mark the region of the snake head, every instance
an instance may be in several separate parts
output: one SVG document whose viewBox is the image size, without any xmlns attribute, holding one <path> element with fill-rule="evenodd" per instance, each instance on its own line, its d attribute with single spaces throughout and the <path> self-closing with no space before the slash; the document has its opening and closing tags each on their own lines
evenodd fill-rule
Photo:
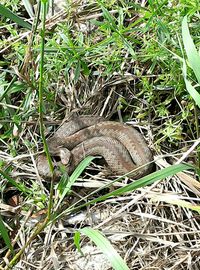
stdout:
<svg viewBox="0 0 200 270">
<path fill-rule="evenodd" d="M 64 165 L 69 166 L 71 161 L 71 152 L 66 148 L 60 148 L 59 151 L 59 156 L 61 160 L 61 163 Z"/>
<path fill-rule="evenodd" d="M 52 177 L 51 170 L 50 172 L 49 164 L 47 158 L 45 154 L 42 154 L 38 156 L 37 159 L 36 163 L 38 172 L 40 176 L 46 180 L 50 180 Z M 55 170 L 55 178 L 59 178 L 60 174 L 59 170 Z"/>
<path fill-rule="evenodd" d="M 57 153 L 59 153 L 55 155 L 55 159 L 53 163 L 54 167 L 54 171 L 55 177 L 57 180 L 61 175 L 61 171 L 59 170 L 59 166 L 61 166 L 61 164 L 65 166 L 67 173 L 70 169 L 71 159 L 71 153 L 68 149 L 64 148 L 57 148 Z M 43 178 L 47 180 L 50 180 L 52 176 L 49 166 L 48 161 L 45 154 L 42 154 L 38 156 L 37 161 L 37 167 L 39 175 Z"/>
</svg>

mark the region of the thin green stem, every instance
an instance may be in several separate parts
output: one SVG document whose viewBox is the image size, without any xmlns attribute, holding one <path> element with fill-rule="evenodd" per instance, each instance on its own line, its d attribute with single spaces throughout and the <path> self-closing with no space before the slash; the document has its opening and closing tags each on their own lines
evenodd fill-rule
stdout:
<svg viewBox="0 0 200 270">
<path fill-rule="evenodd" d="M 43 93 L 44 83 L 43 85 L 44 79 L 44 57 L 45 37 L 45 23 L 46 15 L 47 1 L 43 0 L 42 2 L 43 6 L 42 26 L 41 33 L 41 52 L 40 69 L 39 88 L 39 118 L 40 132 L 42 139 L 44 147 L 45 154 L 46 154 L 50 170 L 50 171 L 52 175 L 50 191 L 50 195 L 48 208 L 48 212 L 47 216 L 49 220 L 50 218 L 53 200 L 53 193 L 54 173 L 54 169 L 50 154 L 47 143 L 45 137 L 44 131 L 43 112 Z"/>
<path fill-rule="evenodd" d="M 198 111 L 199 111 L 194 101 L 194 111 L 195 117 L 196 133 L 196 138 L 198 139 L 200 135 L 199 122 Z M 200 151 L 198 146 L 197 151 L 197 165 L 199 169 L 200 167 Z"/>
<path fill-rule="evenodd" d="M 45 34 L 45 28 L 46 10 L 47 2 L 46 0 L 42 0 L 43 8 L 42 28 L 41 31 L 41 53 L 40 58 L 41 56 L 40 67 L 39 89 L 38 93 L 39 97 L 39 107 L 38 109 L 39 113 L 39 117 L 40 133 L 41 135 L 45 153 L 46 154 L 49 165 L 50 171 L 52 173 L 52 177 L 50 190 L 50 194 L 47 217 L 43 222 L 43 223 L 38 224 L 38 225 L 31 236 L 27 242 L 13 258 L 10 262 L 9 265 L 7 265 L 5 269 L 11 269 L 17 262 L 25 250 L 28 245 L 30 245 L 34 238 L 46 227 L 51 216 L 51 212 L 53 200 L 53 192 L 54 174 L 54 170 L 53 165 L 49 151 L 47 143 L 45 137 L 44 128 L 45 130 L 43 119 L 43 92 L 44 84 L 43 86 L 44 76 L 44 56 Z"/>
</svg>

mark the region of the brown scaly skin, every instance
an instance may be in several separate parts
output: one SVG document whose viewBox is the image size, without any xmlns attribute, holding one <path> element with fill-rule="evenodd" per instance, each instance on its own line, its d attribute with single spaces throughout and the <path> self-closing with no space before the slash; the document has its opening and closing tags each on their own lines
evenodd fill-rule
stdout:
<svg viewBox="0 0 200 270">
<path fill-rule="evenodd" d="M 142 177 L 152 171 L 152 164 L 146 164 L 153 160 L 152 154 L 141 134 L 134 128 L 118 122 L 106 121 L 102 118 L 92 116 L 94 117 L 79 117 L 63 124 L 47 142 L 52 156 L 60 156 L 62 163 L 66 164 L 69 175 L 75 168 L 85 157 L 90 155 L 95 156 L 102 156 L 104 159 L 112 175 L 122 175 L 131 172 L 129 176 L 136 178 Z M 41 155 L 38 159 L 38 170 L 41 176 L 48 179 L 49 172 L 47 162 L 45 156 Z M 141 166 L 144 166 L 136 171 L 130 172 Z"/>
</svg>

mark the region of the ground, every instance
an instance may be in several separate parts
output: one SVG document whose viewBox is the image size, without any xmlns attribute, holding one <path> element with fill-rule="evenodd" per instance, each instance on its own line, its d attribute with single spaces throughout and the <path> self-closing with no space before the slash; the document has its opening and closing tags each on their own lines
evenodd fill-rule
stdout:
<svg viewBox="0 0 200 270">
<path fill-rule="evenodd" d="M 186 30 L 182 23 L 186 14 L 191 35 L 197 48 L 199 43 L 199 4 L 193 1 L 128 1 L 66 1 L 63 8 L 54 3 L 55 15 L 48 13 L 45 28 L 44 42 L 42 44 L 42 15 L 36 19 L 39 6 L 27 1 L 22 2 L 14 0 L 9 3 L 2 1 L 4 6 L 20 17 L 23 21 L 16 21 L 9 13 L 1 18 L 1 40 L 0 109 L 1 211 L 4 223 L 16 255 L 23 251 L 18 260 L 8 249 L 10 243 L 5 241 L 5 229 L 1 222 L 1 269 L 8 269 L 9 262 L 14 264 L 13 269 L 112 269 L 108 256 L 111 250 L 107 249 L 105 253 L 91 241 L 92 237 L 81 236 L 80 246 L 83 253 L 79 252 L 74 237 L 76 231 L 86 228 L 98 230 L 108 239 L 130 269 L 185 269 L 199 269 L 199 196 L 200 192 L 199 175 L 199 150 L 199 115 L 198 102 L 188 90 L 182 67 L 185 58 L 187 66 L 187 78 L 198 91 L 198 78 L 188 56 L 183 34 Z M 153 154 L 156 166 L 153 176 L 137 180 L 126 177 L 120 178 L 116 182 L 116 177 L 106 177 L 103 173 L 103 168 L 92 163 L 86 170 L 69 181 L 65 173 L 59 184 L 51 185 L 39 176 L 36 165 L 37 155 L 43 151 L 41 120 L 42 116 L 45 137 L 51 135 L 59 125 L 73 115 L 100 115 L 112 121 L 124 122 L 136 128 L 144 137 Z M 43 228 L 32 237 L 38 220 L 42 221 L 47 213 L 51 209 L 53 214 Z M 23 249 L 30 238 L 30 245 Z M 137 189 L 134 183 L 140 183 Z M 42 62 L 42 51 L 45 57 Z"/>
</svg>

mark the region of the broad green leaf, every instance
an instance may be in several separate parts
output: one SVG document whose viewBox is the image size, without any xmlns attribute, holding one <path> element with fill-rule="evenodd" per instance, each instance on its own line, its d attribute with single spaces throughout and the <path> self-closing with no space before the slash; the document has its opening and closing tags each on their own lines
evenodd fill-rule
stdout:
<svg viewBox="0 0 200 270">
<path fill-rule="evenodd" d="M 8 232 L 3 222 L 1 215 L 0 216 L 0 233 L 6 245 L 11 251 L 14 255 L 14 251 L 12 246 L 11 241 L 9 237 Z"/>
<path fill-rule="evenodd" d="M 0 5 L 0 13 L 1 15 L 6 17 L 7 18 L 8 18 L 16 23 L 21 26 L 30 30 L 31 30 L 32 27 L 31 24 L 25 21 L 17 15 L 12 12 L 12 11 L 1 4 Z"/>
<path fill-rule="evenodd" d="M 184 47 L 188 58 L 189 63 L 194 72 L 199 84 L 200 84 L 200 57 L 198 52 L 197 51 L 193 41 L 190 34 L 187 22 L 187 16 L 185 16 L 182 22 L 182 35 Z"/>
<path fill-rule="evenodd" d="M 109 239 L 106 239 L 104 235 L 103 235 L 97 230 L 87 227 L 84 228 L 79 230 L 80 232 L 81 233 L 89 237 L 104 254 L 110 262 L 113 268 L 113 269 L 118 270 L 129 270 L 129 269 L 125 262 L 117 252 L 108 240 Z"/>
</svg>

